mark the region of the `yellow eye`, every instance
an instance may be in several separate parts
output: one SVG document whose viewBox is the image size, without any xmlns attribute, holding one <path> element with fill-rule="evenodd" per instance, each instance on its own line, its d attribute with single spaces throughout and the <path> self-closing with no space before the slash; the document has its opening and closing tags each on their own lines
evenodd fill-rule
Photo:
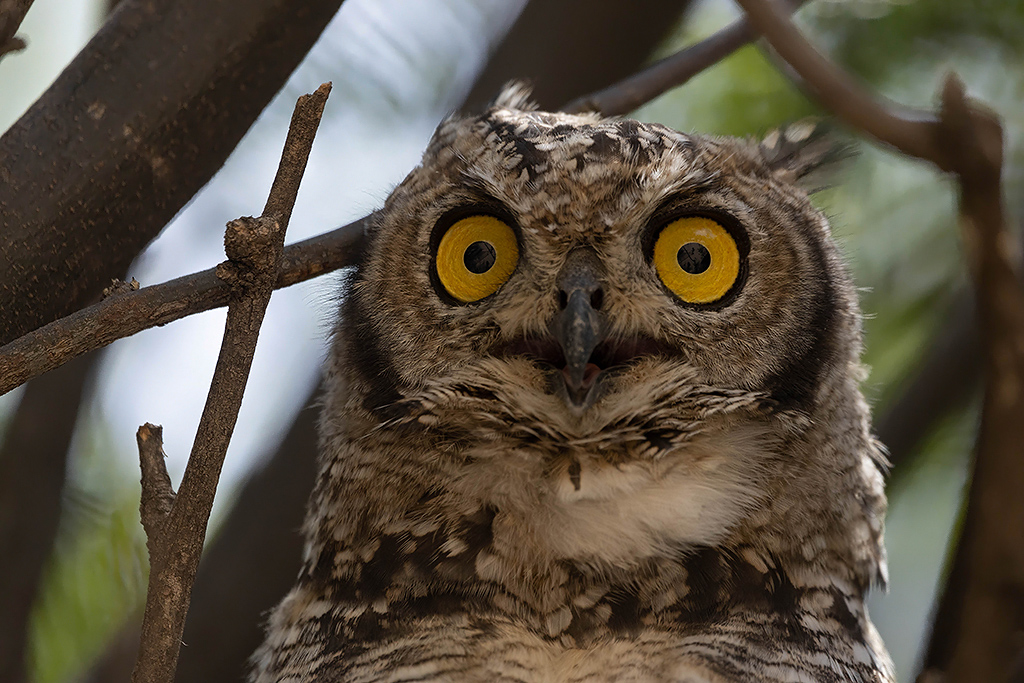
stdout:
<svg viewBox="0 0 1024 683">
<path fill-rule="evenodd" d="M 476 215 L 459 220 L 447 229 L 439 244 L 436 259 L 436 270 L 440 282 L 451 296 L 463 303 L 474 302 L 492 294 L 509 279 L 517 265 L 519 253 L 516 237 L 512 229 L 499 219 L 485 215 Z"/>
<path fill-rule="evenodd" d="M 663 228 L 654 246 L 653 261 L 660 278 L 669 289 L 687 303 L 703 304 L 712 303 L 720 299 L 728 293 L 739 276 L 740 268 L 740 255 L 735 241 L 730 233 L 720 224 L 709 218 L 692 216 L 677 219 Z"/>
</svg>

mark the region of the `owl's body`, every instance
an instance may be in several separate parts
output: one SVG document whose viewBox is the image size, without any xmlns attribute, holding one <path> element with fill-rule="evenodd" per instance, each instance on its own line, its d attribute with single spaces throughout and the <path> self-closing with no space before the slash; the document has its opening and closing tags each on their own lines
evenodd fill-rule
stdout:
<svg viewBox="0 0 1024 683">
<path fill-rule="evenodd" d="M 859 316 L 855 296 L 821 217 L 796 183 L 814 167 L 808 148 L 689 136 L 650 123 L 536 112 L 515 88 L 482 116 L 443 122 L 419 166 L 393 193 L 369 230 L 364 257 L 350 281 L 328 371 L 320 475 L 309 508 L 305 565 L 296 586 L 271 617 L 267 642 L 257 655 L 254 682 L 360 681 L 666 683 L 893 681 L 892 665 L 862 605 L 870 583 L 883 579 L 881 458 L 859 389 Z"/>
</svg>

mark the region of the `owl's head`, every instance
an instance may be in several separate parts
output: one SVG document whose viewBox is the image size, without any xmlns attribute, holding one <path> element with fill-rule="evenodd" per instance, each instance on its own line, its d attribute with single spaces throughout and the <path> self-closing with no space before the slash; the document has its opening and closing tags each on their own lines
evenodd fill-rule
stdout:
<svg viewBox="0 0 1024 683">
<path fill-rule="evenodd" d="M 809 202 L 805 186 L 833 148 L 799 126 L 764 142 L 686 135 L 656 124 L 536 111 L 515 87 L 480 117 L 450 119 L 439 127 L 420 164 L 392 194 L 369 228 L 366 253 L 349 285 L 334 368 L 334 413 L 345 416 L 346 426 L 325 419 L 325 433 L 395 433 L 395 458 L 417 457 L 443 481 L 444 496 L 517 512 L 552 556 L 604 558 L 620 565 L 632 557 L 700 545 L 752 547 L 772 556 L 841 557 L 859 580 L 881 571 L 881 481 L 864 403 L 858 389 L 860 332 L 856 297 L 832 241 L 825 217 Z M 402 439 L 423 439 L 430 457 L 400 454 Z"/>
</svg>

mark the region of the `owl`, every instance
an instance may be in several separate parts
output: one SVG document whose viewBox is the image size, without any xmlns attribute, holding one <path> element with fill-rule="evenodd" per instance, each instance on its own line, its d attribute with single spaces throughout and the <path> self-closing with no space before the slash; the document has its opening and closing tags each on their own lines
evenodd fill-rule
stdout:
<svg viewBox="0 0 1024 683">
<path fill-rule="evenodd" d="M 885 581 L 883 451 L 871 434 L 868 408 L 860 391 L 860 317 L 856 296 L 823 215 L 810 204 L 806 189 L 834 148 L 800 126 L 762 142 L 691 135 L 639 121 L 537 111 L 524 88 L 512 85 L 480 116 L 449 118 L 438 127 L 419 166 L 394 190 L 367 227 L 365 251 L 346 285 L 326 375 L 319 476 L 308 507 L 304 566 L 295 586 L 273 613 L 250 680 L 256 683 L 348 682 L 579 683 L 892 682 L 894 669 L 864 606 L 865 591 Z"/>
</svg>

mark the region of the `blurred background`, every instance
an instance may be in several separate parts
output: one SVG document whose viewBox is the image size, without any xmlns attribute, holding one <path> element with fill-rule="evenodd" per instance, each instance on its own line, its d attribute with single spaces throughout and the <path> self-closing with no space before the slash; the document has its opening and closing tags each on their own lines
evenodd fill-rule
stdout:
<svg viewBox="0 0 1024 683">
<path fill-rule="evenodd" d="M 607 40 L 588 33 L 587 14 L 605 16 L 593 31 L 620 31 L 625 3 L 543 0 L 348 0 L 311 53 L 221 170 L 137 260 L 129 273 L 145 286 L 212 266 L 222 260 L 223 225 L 234 217 L 260 213 L 273 177 L 295 98 L 329 79 L 334 85 L 289 229 L 292 242 L 347 223 L 375 209 L 415 163 L 438 120 L 464 103 L 477 107 L 499 88 L 499 63 L 536 82 L 541 103 L 552 108 L 712 33 L 739 16 L 730 0 L 644 1 L 644 31 Z M 951 531 L 956 525 L 977 418 L 979 365 L 950 181 L 928 167 L 853 137 L 858 153 L 837 186 L 818 194 L 861 289 L 865 323 L 866 394 L 874 408 L 878 433 L 892 450 L 887 531 L 891 587 L 872 596 L 870 613 L 894 657 L 901 681 L 913 680 Z M 139 476 L 134 431 L 144 422 L 162 423 L 171 478 L 179 482 L 209 385 L 223 328 L 224 310 L 191 317 L 123 340 L 0 398 L 0 443 L 11 438 L 16 420 L 38 420 L 70 434 L 59 531 L 33 604 L 29 626 L 29 682 L 128 681 L 147 574 L 145 538 L 138 520 Z M 178 681 L 240 680 L 243 663 L 224 653 L 255 648 L 259 615 L 281 597 L 298 568 L 298 525 L 312 473 L 314 408 L 309 407 L 335 312 L 340 276 L 336 274 L 277 292 L 271 302 L 224 472 L 186 634 Z M 844 66 L 896 101 L 929 107 L 943 74 L 956 69 L 968 90 L 1003 116 L 1006 133 L 1005 192 L 1012 214 L 1020 217 L 1024 86 L 1024 3 L 1008 0 L 813 0 L 798 16 L 802 29 Z M 783 123 L 820 113 L 756 47 L 747 47 L 633 114 L 682 130 L 756 137 Z M 95 32 L 109 9 L 107 0 L 37 0 L 19 32 L 30 46 L 0 61 L 0 131 L 15 121 Z M 591 60 L 586 78 L 558 71 L 574 61 Z M 235 646 L 225 618 L 250 624 Z"/>
</svg>

